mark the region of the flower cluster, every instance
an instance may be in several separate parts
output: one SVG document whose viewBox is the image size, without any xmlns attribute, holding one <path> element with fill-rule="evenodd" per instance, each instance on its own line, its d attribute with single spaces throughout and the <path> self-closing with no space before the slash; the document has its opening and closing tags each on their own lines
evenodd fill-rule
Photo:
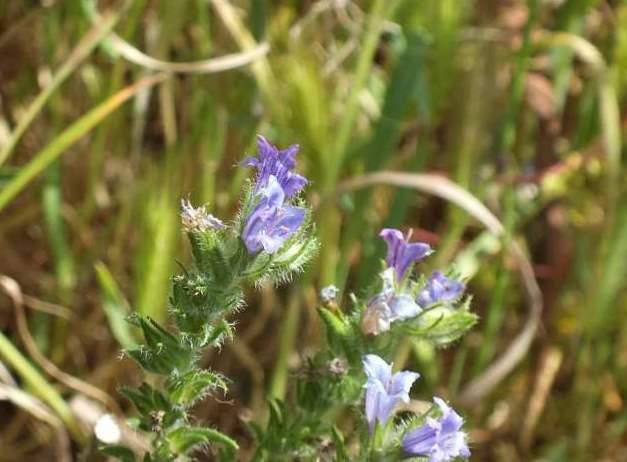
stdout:
<svg viewBox="0 0 627 462">
<path fill-rule="evenodd" d="M 427 280 L 420 283 L 410 279 L 412 266 L 432 253 L 432 249 L 427 243 L 409 242 L 411 234 L 406 237 L 397 229 L 383 229 L 380 234 L 387 245 L 386 268 L 380 275 L 382 287 L 367 303 L 361 321 L 361 331 L 368 336 L 377 336 L 390 330 L 393 322 L 412 322 L 426 313 L 436 312 L 440 323 L 446 315 L 449 322 L 444 322 L 444 336 L 449 340 L 457 336 L 456 315 L 465 316 L 464 310 L 455 312 L 454 305 L 461 297 L 465 288 L 464 283 L 435 270 Z M 423 424 L 404 431 L 402 438 L 402 451 L 405 456 L 427 457 L 430 462 L 447 462 L 459 457 L 470 457 L 466 433 L 461 430 L 463 419 L 440 398 L 434 397 L 435 406 L 422 417 Z M 379 428 L 379 435 L 388 431 L 393 413 L 400 403 L 410 402 L 409 391 L 420 374 L 410 371 L 392 372 L 392 366 L 376 354 L 368 353 L 362 357 L 363 368 L 367 379 L 365 385 L 365 416 L 371 436 Z M 446 311 L 436 311 L 444 306 Z M 427 331 L 432 330 L 428 325 Z"/>
<path fill-rule="evenodd" d="M 363 301 L 350 292 L 344 298 L 333 284 L 321 289 L 319 313 L 326 329 L 327 341 L 317 354 L 307 358 L 302 371 L 292 376 L 296 383 L 287 400 L 271 400 L 267 423 L 250 423 L 256 444 L 253 460 L 396 460 L 409 456 L 428 458 L 429 462 L 445 462 L 470 455 L 462 418 L 440 398 L 434 398 L 435 405 L 426 413 L 397 425 L 393 417 L 400 404 L 410 402 L 410 390 L 420 375 L 408 370 L 393 372 L 393 365 L 382 359 L 394 356 L 403 341 L 417 339 L 438 346 L 455 341 L 476 322 L 476 316 L 468 311 L 469 297 L 462 298 L 465 286 L 453 273 L 436 271 L 429 277 L 413 278 L 413 266 L 434 252 L 427 243 L 412 242 L 397 229 L 383 229 L 380 235 L 387 245 L 386 267 L 379 275 L 381 283 L 377 291 Z M 144 381 L 138 388 L 126 388 L 121 391 L 137 408 L 136 428 L 148 434 L 151 448 L 142 460 L 166 461 L 193 460 L 193 452 L 211 445 L 218 460 L 237 461 L 237 442 L 216 429 L 194 424 L 190 412 L 199 400 L 214 393 L 227 393 L 228 381 L 220 373 L 200 367 L 199 361 L 205 348 L 218 348 L 236 332 L 233 317 L 244 305 L 244 285 L 259 286 L 262 281 L 285 282 L 314 256 L 318 246 L 307 205 L 299 195 L 309 181 L 295 171 L 298 145 L 281 150 L 259 135 L 256 156 L 245 159 L 242 165 L 256 169 L 255 179 L 247 184 L 237 219 L 224 223 L 209 213 L 205 207 L 195 207 L 187 200 L 181 201 L 181 223 L 191 245 L 193 265 L 172 278 L 170 305 L 174 325 L 167 327 L 148 317 L 137 315 L 130 320 L 144 336 L 144 342 L 125 352 L 148 373 L 161 377 Z M 364 398 L 366 415 L 356 425 L 357 437 L 341 435 L 331 416 L 341 409 L 351 409 Z M 137 460 L 129 449 L 115 444 L 118 438 L 100 435 L 106 453 L 124 460 Z M 343 298 L 353 300 L 353 310 L 345 310 Z M 358 441 L 369 441 L 364 445 L 354 445 Z"/>
<path fill-rule="evenodd" d="M 304 177 L 292 171 L 296 164 L 295 157 L 299 149 L 297 145 L 293 145 L 284 150 L 279 150 L 271 144 L 262 136 L 258 136 L 258 156 L 248 158 L 243 162 L 243 166 L 250 166 L 257 169 L 257 176 L 254 188 L 254 195 L 257 203 L 254 209 L 247 219 L 242 234 L 242 238 L 250 254 L 256 254 L 262 250 L 269 254 L 274 254 L 283 244 L 288 239 L 295 234 L 304 221 L 305 215 L 305 208 L 290 205 L 289 200 L 299 193 L 308 182 Z"/>
<path fill-rule="evenodd" d="M 381 275 L 383 289 L 369 300 L 362 324 L 362 329 L 366 334 L 377 335 L 390 329 L 390 325 L 395 321 L 404 321 L 418 316 L 423 310 L 439 303 L 457 300 L 462 294 L 465 287 L 463 283 L 447 277 L 441 271 L 435 271 L 423 287 L 421 287 L 417 296 L 413 294 L 407 277 L 412 265 L 434 252 L 428 244 L 420 242 L 410 243 L 408 237 L 404 238 L 400 230 L 393 229 L 384 229 L 379 233 L 387 245 L 386 269 Z"/>
<path fill-rule="evenodd" d="M 436 419 L 428 416 L 425 424 L 408 432 L 402 440 L 402 449 L 406 455 L 415 456 L 429 457 L 429 462 L 446 462 L 458 457 L 469 457 L 470 453 L 467 443 L 467 434 L 461 430 L 463 419 L 440 398 L 435 396 L 434 400 L 441 413 L 441 417 Z M 409 392 L 414 382 L 419 378 L 419 374 L 411 371 L 402 371 L 392 374 L 392 364 L 387 363 L 377 355 L 369 354 L 363 358 L 364 371 L 367 377 L 365 403 L 365 413 L 370 432 L 373 433 L 376 425 L 386 426 L 394 410 L 400 402 L 409 403 Z"/>
<path fill-rule="evenodd" d="M 255 192 L 257 193 L 268 185 L 272 176 L 276 178 L 287 198 L 293 197 L 305 187 L 308 182 L 306 178 L 292 171 L 296 165 L 295 157 L 299 150 L 299 145 L 292 145 L 282 151 L 267 141 L 263 136 L 258 135 L 257 140 L 257 157 L 248 157 L 241 164 L 245 166 L 257 168 L 257 176 L 255 184 Z"/>
</svg>

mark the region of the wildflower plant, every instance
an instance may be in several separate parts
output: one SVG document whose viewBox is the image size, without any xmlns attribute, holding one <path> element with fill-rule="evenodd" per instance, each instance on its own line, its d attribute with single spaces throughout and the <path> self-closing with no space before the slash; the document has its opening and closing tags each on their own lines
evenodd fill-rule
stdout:
<svg viewBox="0 0 627 462">
<path fill-rule="evenodd" d="M 244 307 L 243 288 L 250 285 L 257 286 L 266 281 L 283 282 L 301 270 L 316 252 L 319 243 L 314 235 L 309 210 L 297 196 L 307 182 L 303 177 L 293 172 L 297 145 L 281 152 L 259 136 L 257 157 L 245 161 L 245 165 L 257 168 L 256 180 L 248 184 L 242 201 L 241 211 L 232 223 L 225 223 L 209 214 L 204 207 L 194 208 L 186 199 L 181 202 L 182 227 L 189 239 L 194 264 L 173 277 L 169 305 L 174 325 L 170 327 L 161 325 L 151 318 L 135 315 L 129 320 L 143 332 L 144 341 L 141 346 L 124 352 L 152 377 L 136 388 L 122 388 L 121 393 L 133 403 L 139 414 L 132 423 L 149 437 L 151 447 L 142 460 L 158 462 L 188 459 L 196 451 L 211 445 L 217 448 L 219 460 L 234 460 L 238 445 L 233 439 L 214 428 L 196 425 L 190 415 L 191 407 L 206 396 L 228 391 L 228 380 L 221 373 L 199 367 L 200 354 L 207 348 L 218 348 L 234 335 L 234 314 Z M 126 460 L 135 460 L 133 453 L 123 446 L 103 447 L 105 453 Z"/>
<path fill-rule="evenodd" d="M 362 299 L 350 293 L 345 307 L 336 286 L 321 289 L 319 314 L 326 328 L 326 342 L 316 354 L 306 359 L 304 368 L 295 377 L 295 393 L 283 402 L 272 402 L 269 421 L 265 428 L 255 427 L 258 445 L 255 460 L 324 460 L 395 461 L 406 458 L 434 462 L 445 462 L 470 457 L 470 452 L 462 418 L 440 398 L 433 398 L 435 403 L 426 412 L 417 414 L 408 411 L 412 386 L 421 379 L 419 373 L 407 370 L 396 371 L 390 360 L 403 342 L 425 341 L 437 347 L 445 346 L 457 340 L 477 322 L 477 316 L 469 311 L 470 297 L 463 295 L 465 284 L 452 272 L 435 271 L 430 277 L 413 277 L 413 266 L 434 252 L 426 243 L 412 242 L 398 230 L 385 229 L 379 234 L 387 245 L 387 256 L 374 292 Z"/>
<path fill-rule="evenodd" d="M 326 340 L 316 353 L 305 358 L 303 367 L 293 377 L 293 385 L 285 400 L 270 400 L 267 421 L 249 424 L 255 444 L 254 461 L 294 460 L 365 460 L 390 461 L 416 456 L 430 462 L 443 462 L 470 456 L 462 418 L 440 398 L 424 414 L 398 414 L 410 401 L 412 385 L 421 379 L 418 371 L 396 371 L 390 360 L 403 342 L 425 341 L 437 346 L 449 345 L 475 324 L 476 316 L 469 311 L 470 297 L 463 295 L 465 286 L 454 273 L 437 271 L 428 277 L 414 277 L 414 266 L 434 251 L 427 243 L 413 242 L 396 229 L 385 229 L 379 234 L 388 246 L 386 261 L 373 291 L 362 299 L 350 294 L 343 298 L 335 285 L 322 288 L 318 312 L 326 329 Z M 194 264 L 172 278 L 170 309 L 174 326 L 164 327 L 148 317 L 134 316 L 131 320 L 144 334 L 144 344 L 125 353 L 153 376 L 138 387 L 121 390 L 139 411 L 134 425 L 148 435 L 151 445 L 143 460 L 155 462 L 192 459 L 196 451 L 211 446 L 218 460 L 236 460 L 238 443 L 217 429 L 197 425 L 189 414 L 192 406 L 206 396 L 227 391 L 229 381 L 218 372 L 198 367 L 199 354 L 207 348 L 218 348 L 235 334 L 234 315 L 244 307 L 243 288 L 249 285 L 258 286 L 265 282 L 283 283 L 289 280 L 315 255 L 318 245 L 307 203 L 299 196 L 308 180 L 294 171 L 298 146 L 280 150 L 259 136 L 257 156 L 246 159 L 241 165 L 256 169 L 255 179 L 247 185 L 236 220 L 226 223 L 184 200 L 181 205 L 181 220 L 191 245 Z M 132 452 L 122 446 L 107 446 L 104 451 L 125 460 L 135 460 Z"/>
</svg>

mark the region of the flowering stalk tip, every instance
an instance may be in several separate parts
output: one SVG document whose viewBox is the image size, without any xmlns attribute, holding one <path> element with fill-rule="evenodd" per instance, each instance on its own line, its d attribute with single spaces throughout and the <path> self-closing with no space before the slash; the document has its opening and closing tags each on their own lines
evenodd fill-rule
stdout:
<svg viewBox="0 0 627 462">
<path fill-rule="evenodd" d="M 271 176 L 275 177 L 288 199 L 294 196 L 304 188 L 308 182 L 306 178 L 292 171 L 296 165 L 295 157 L 299 150 L 299 145 L 292 145 L 283 150 L 280 150 L 269 142 L 262 136 L 258 134 L 257 141 L 257 157 L 248 157 L 242 163 L 243 166 L 254 167 L 257 171 L 257 175 L 255 187 L 255 193 L 268 186 Z"/>
<path fill-rule="evenodd" d="M 411 243 L 402 235 L 401 231 L 394 229 L 387 228 L 382 230 L 379 234 L 387 244 L 387 250 L 386 263 L 389 268 L 394 268 L 397 280 L 402 281 L 407 271 L 413 263 L 421 260 L 433 252 L 432 248 L 428 244 L 420 242 L 415 243 Z"/>
</svg>

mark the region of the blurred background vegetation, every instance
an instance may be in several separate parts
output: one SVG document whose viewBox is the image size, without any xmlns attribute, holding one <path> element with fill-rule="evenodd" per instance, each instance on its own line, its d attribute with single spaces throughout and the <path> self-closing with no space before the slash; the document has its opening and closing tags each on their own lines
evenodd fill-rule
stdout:
<svg viewBox="0 0 627 462">
<path fill-rule="evenodd" d="M 247 172 L 234 166 L 254 150 L 254 134 L 261 133 L 279 145 L 301 144 L 300 168 L 312 181 L 307 193 L 314 204 L 323 249 L 315 264 L 291 287 L 250 292 L 248 309 L 240 316 L 236 341 L 204 359 L 234 381 L 227 402 L 203 402 L 196 415 L 239 439 L 244 459 L 252 442 L 244 422 L 263 417 L 266 396 L 285 397 L 288 377 L 322 338 L 315 311 L 318 289 L 329 282 L 359 294 L 373 279 L 384 250 L 376 235 L 382 226 L 397 226 L 439 249 L 423 270 L 453 263 L 468 277 L 480 323 L 461 343 L 438 354 L 419 343 L 409 345 L 396 359 L 423 374 L 415 394 L 423 398 L 434 390 L 456 403 L 469 422 L 475 461 L 627 461 L 627 198 L 623 137 L 627 123 L 627 2 L 620 0 L 135 0 L 127 2 L 84 0 L 5 0 L 0 3 L 0 324 L 0 460 L 97 459 L 83 425 L 104 409 L 132 414 L 129 404 L 117 396 L 116 386 L 138 382 L 136 367 L 119 357 L 121 348 L 134 344 L 136 334 L 122 320 L 131 309 L 162 320 L 167 316 L 169 278 L 190 256 L 179 226 L 178 206 L 181 196 L 207 205 L 217 217 L 231 217 Z M 535 282 L 518 278 L 522 262 L 508 251 L 515 243 L 529 258 L 543 301 L 528 295 Z M 530 348 L 519 349 L 520 362 L 506 356 L 506 374 L 495 374 L 494 361 L 524 335 L 534 335 Z M 472 206 L 476 197 L 503 223 L 500 233 L 484 227 L 486 210 Z M 394 186 L 381 171 L 406 172 L 410 188 Z M 233 54 L 232 68 L 221 71 L 210 58 Z M 447 198 L 457 184 L 469 193 L 454 204 Z"/>
</svg>

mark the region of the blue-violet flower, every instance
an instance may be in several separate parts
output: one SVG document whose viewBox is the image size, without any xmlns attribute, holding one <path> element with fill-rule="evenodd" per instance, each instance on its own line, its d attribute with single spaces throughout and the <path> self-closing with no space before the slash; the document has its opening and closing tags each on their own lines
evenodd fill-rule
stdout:
<svg viewBox="0 0 627 462">
<path fill-rule="evenodd" d="M 434 401 L 440 409 L 442 415 L 439 419 L 427 418 L 424 425 L 408 433 L 402 441 L 403 449 L 406 455 L 428 457 L 430 462 L 446 462 L 458 457 L 470 458 L 470 451 L 467 444 L 467 434 L 460 430 L 463 424 L 463 419 L 440 398 L 434 396 Z"/>
<path fill-rule="evenodd" d="M 465 289 L 465 284 L 454 279 L 446 277 L 441 271 L 434 271 L 424 287 L 419 291 L 417 299 L 418 304 L 424 308 L 438 302 L 444 302 L 453 300 L 459 297 Z"/>
<path fill-rule="evenodd" d="M 404 320 L 412 318 L 418 315 L 423 310 L 414 300 L 411 295 L 403 293 L 397 294 L 395 289 L 394 274 L 394 268 L 387 268 L 381 275 L 383 282 L 383 289 L 369 300 L 362 322 L 362 329 L 365 334 L 377 335 L 381 332 L 389 330 L 391 323 L 398 320 Z"/>
<path fill-rule="evenodd" d="M 267 186 L 260 193 L 261 199 L 247 219 L 242 234 L 242 238 L 250 254 L 258 253 L 262 249 L 269 254 L 273 254 L 282 246 L 284 242 L 296 232 L 304 220 L 305 209 L 284 204 L 286 194 L 275 177 L 270 174 Z"/>
<path fill-rule="evenodd" d="M 299 174 L 292 172 L 296 164 L 295 157 L 299 149 L 299 145 L 292 145 L 282 151 L 268 142 L 262 135 L 257 135 L 257 157 L 248 157 L 241 164 L 245 166 L 257 168 L 257 175 L 254 192 L 258 193 L 263 189 L 267 187 L 271 176 L 274 176 L 283 190 L 287 198 L 291 198 L 301 190 L 307 183 L 307 179 Z"/>
<path fill-rule="evenodd" d="M 403 371 L 392 374 L 392 364 L 387 363 L 377 355 L 369 354 L 362 359 L 364 370 L 367 376 L 367 381 L 364 388 L 366 388 L 365 407 L 366 418 L 371 434 L 373 431 L 377 422 L 382 425 L 386 424 L 394 408 L 400 401 L 409 402 L 409 392 L 414 382 L 419 378 L 419 374 L 411 371 Z"/>
<path fill-rule="evenodd" d="M 396 272 L 396 277 L 399 282 L 403 279 L 408 268 L 415 262 L 424 258 L 433 252 L 431 248 L 428 244 L 420 242 L 414 243 L 409 243 L 399 230 L 386 228 L 381 231 L 379 235 L 383 238 L 387 245 L 387 253 L 386 262 L 388 267 L 393 267 Z"/>
</svg>

